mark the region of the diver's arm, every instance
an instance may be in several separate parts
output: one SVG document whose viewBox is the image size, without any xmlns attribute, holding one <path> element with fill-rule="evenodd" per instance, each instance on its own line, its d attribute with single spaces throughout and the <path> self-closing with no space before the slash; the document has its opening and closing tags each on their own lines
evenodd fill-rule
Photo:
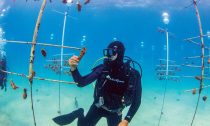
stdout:
<svg viewBox="0 0 210 126">
<path fill-rule="evenodd" d="M 134 98 L 127 114 L 124 119 L 128 121 L 129 123 L 133 117 L 136 113 L 141 103 L 141 97 L 142 93 L 141 80 L 140 76 L 138 76 L 138 80 L 135 82 L 137 83 L 136 92 Z"/>
<path fill-rule="evenodd" d="M 78 83 L 77 86 L 79 87 L 83 87 L 91 83 L 96 80 L 101 73 L 103 69 L 103 67 L 104 66 L 100 65 L 94 69 L 93 70 L 91 73 L 85 76 L 81 76 L 81 75 L 77 68 L 73 71 L 71 71 L 73 79 L 74 79 L 74 81 Z"/>
</svg>

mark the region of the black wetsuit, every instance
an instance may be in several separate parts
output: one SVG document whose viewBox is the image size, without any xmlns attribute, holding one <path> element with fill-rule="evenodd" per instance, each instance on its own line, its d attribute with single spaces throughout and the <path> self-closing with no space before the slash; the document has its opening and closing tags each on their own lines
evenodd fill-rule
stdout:
<svg viewBox="0 0 210 126">
<path fill-rule="evenodd" d="M 104 116 L 107 120 L 108 126 L 116 126 L 121 122 L 122 118 L 122 114 L 112 111 L 108 111 L 111 110 L 121 109 L 121 112 L 122 111 L 124 107 L 123 106 L 122 99 L 128 87 L 129 86 L 128 81 L 130 77 L 125 77 L 128 75 L 123 74 L 124 68 L 118 71 L 113 72 L 109 71 L 106 71 L 105 66 L 106 65 L 100 65 L 94 69 L 91 73 L 85 76 L 81 76 L 78 70 L 73 71 L 72 74 L 73 78 L 75 82 L 78 82 L 78 87 L 83 87 L 91 83 L 96 80 L 96 82 L 94 94 L 94 101 L 85 117 L 82 114 L 78 120 L 78 125 L 83 126 L 95 126 L 99 120 Z M 142 92 L 141 81 L 141 77 L 138 71 L 134 70 L 137 77 L 135 81 L 133 81 L 134 85 L 136 85 L 132 100 L 131 105 L 127 114 L 124 119 L 128 121 L 129 123 L 137 111 L 141 103 L 141 96 Z M 96 105 L 99 101 L 100 97 L 103 97 L 104 101 L 103 107 L 104 106 L 107 108 L 105 109 Z M 104 79 L 103 78 L 104 71 L 107 72 L 107 73 Z"/>
</svg>

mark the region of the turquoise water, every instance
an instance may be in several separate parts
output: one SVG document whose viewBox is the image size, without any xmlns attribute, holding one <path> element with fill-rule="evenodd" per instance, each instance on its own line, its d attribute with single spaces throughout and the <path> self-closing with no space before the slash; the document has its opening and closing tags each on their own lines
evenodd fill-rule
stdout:
<svg viewBox="0 0 210 126">
<path fill-rule="evenodd" d="M 201 58 L 189 60 L 184 59 L 184 57 L 201 55 L 201 48 L 191 43 L 184 42 L 184 39 L 200 35 L 196 14 L 193 6 L 186 7 L 192 3 L 191 0 L 178 2 L 174 1 L 168 2 L 164 0 L 161 2 L 153 0 L 135 0 L 125 1 L 121 0 L 111 1 L 92 0 L 89 4 L 83 6 L 81 12 L 77 11 L 75 3 L 70 6 L 68 6 L 59 1 L 52 0 L 51 4 L 48 0 L 41 22 L 40 29 L 38 35 L 38 42 L 62 45 L 61 43 L 64 15 L 56 12 L 67 12 L 69 16 L 67 16 L 64 45 L 76 47 L 86 47 L 87 51 L 79 65 L 79 69 L 82 75 L 89 73 L 95 61 L 103 56 L 102 50 L 112 41 L 116 39 L 121 41 L 125 44 L 126 50 L 126 54 L 141 64 L 143 71 L 142 85 L 143 89 L 142 103 L 138 111 L 129 125 L 130 126 L 151 126 L 158 125 L 159 118 L 161 110 L 165 84 L 167 84 L 165 103 L 163 109 L 163 114 L 160 122 L 160 126 L 189 126 L 193 117 L 197 100 L 198 94 L 194 95 L 190 92 L 183 91 L 199 87 L 199 81 L 194 78 L 185 78 L 181 77 L 178 82 L 168 80 L 167 82 L 158 80 L 156 74 L 156 65 L 160 65 L 160 59 L 166 59 L 166 35 L 157 31 L 158 27 L 165 29 L 172 33 L 173 37 L 169 37 L 169 59 L 175 61 L 177 65 L 188 64 L 201 66 Z M 28 0 L 28 2 L 16 0 L 0 0 L 0 39 L 23 41 L 32 41 L 33 33 L 39 10 L 42 3 L 41 1 Z M 7 91 L 0 90 L 0 126 L 33 126 L 33 120 L 30 99 L 30 85 L 26 78 L 8 74 Z M 59 84 L 47 81 L 34 80 L 33 85 L 33 95 L 36 120 L 38 126 L 57 126 L 51 119 L 58 115 L 59 105 Z M 69 113 L 75 109 L 74 97 L 76 97 L 80 107 L 84 108 L 86 114 L 93 100 L 93 91 L 94 87 L 92 84 L 83 88 L 79 88 L 74 85 L 60 84 L 60 104 L 62 114 Z M 1 56 L 6 54 L 7 60 L 8 71 L 19 73 L 28 74 L 29 64 L 29 60 L 31 45 L 6 43 L 8 44 L 1 45 Z M 41 77 L 72 82 L 72 77 L 62 74 L 60 77 L 51 70 L 44 68 L 52 58 L 59 58 L 52 55 L 60 54 L 61 48 L 40 46 L 36 45 L 34 68 L 37 77 Z M 210 110 L 210 103 L 208 97 L 205 102 L 201 99 L 193 126 L 209 126 Z M 210 30 L 210 15 L 207 13 L 210 12 L 210 0 L 198 2 L 204 35 Z M 200 76 L 201 72 L 200 68 L 192 68 L 180 66 L 181 71 L 176 71 L 176 75 L 181 76 Z M 162 12 L 168 12 L 170 21 L 168 25 L 165 25 L 162 20 Z M 79 55 L 79 51 L 70 49 L 64 49 L 64 54 L 72 54 Z M 9 82 L 12 79 L 20 88 L 16 90 L 12 89 Z M 202 91 L 201 97 L 210 95 L 210 89 L 207 88 Z M 28 89 L 28 97 L 25 101 L 22 97 L 24 88 Z M 97 126 L 106 126 L 106 119 L 101 119 Z M 210 38 L 204 37 L 205 46 L 209 46 Z M 41 54 L 41 49 L 45 49 L 47 56 L 45 59 Z M 206 76 L 209 76 L 209 69 L 205 69 Z M 206 78 L 203 84 L 208 85 L 209 81 Z M 209 55 L 209 51 L 205 49 L 205 55 Z M 205 57 L 205 66 L 208 66 L 207 59 Z M 76 120 L 75 122 L 69 126 L 76 126 Z M 63 58 L 67 60 L 71 55 Z M 199 38 L 194 40 L 200 42 Z M 123 114 L 126 115 L 127 108 Z M 174 63 L 168 62 L 172 65 Z"/>
</svg>

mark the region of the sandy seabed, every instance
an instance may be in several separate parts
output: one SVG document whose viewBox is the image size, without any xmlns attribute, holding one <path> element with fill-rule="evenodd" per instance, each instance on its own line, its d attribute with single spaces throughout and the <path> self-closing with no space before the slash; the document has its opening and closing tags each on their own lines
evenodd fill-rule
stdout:
<svg viewBox="0 0 210 126">
<path fill-rule="evenodd" d="M 29 90 L 30 88 L 28 84 L 23 84 L 28 90 L 28 98 L 25 100 L 22 99 L 23 87 L 16 90 L 12 90 L 9 86 L 7 92 L 1 91 L 0 94 L 0 126 L 33 126 L 33 120 L 31 106 L 30 98 L 30 94 Z M 197 99 L 197 95 L 193 95 L 186 93 L 181 93 L 174 89 L 168 89 L 166 93 L 166 97 L 161 121 L 159 126 L 190 126 L 194 111 Z M 42 81 L 34 82 L 33 90 L 33 94 L 34 106 L 36 118 L 37 126 L 57 126 L 52 120 L 52 118 L 58 116 L 58 84 L 51 83 Z M 160 116 L 163 94 L 163 89 L 161 86 L 157 87 L 149 87 L 145 86 L 143 88 L 142 103 L 138 111 L 132 120 L 129 126 L 151 126 L 158 125 L 159 116 Z M 65 114 L 75 110 L 74 98 L 77 97 L 78 102 L 80 107 L 84 108 L 86 114 L 93 100 L 93 86 L 91 85 L 84 88 L 79 88 L 74 85 L 69 85 L 61 84 L 61 110 L 62 114 Z M 209 126 L 210 124 L 208 120 L 210 117 L 210 104 L 208 100 L 205 102 L 201 100 L 195 120 L 194 126 Z M 102 118 L 96 126 L 106 126 L 106 119 Z M 68 126 L 76 126 L 76 120 Z M 123 113 L 124 117 L 128 109 L 127 107 Z M 149 83 L 155 83 L 154 81 Z M 21 83 L 21 81 L 16 83 Z"/>
</svg>

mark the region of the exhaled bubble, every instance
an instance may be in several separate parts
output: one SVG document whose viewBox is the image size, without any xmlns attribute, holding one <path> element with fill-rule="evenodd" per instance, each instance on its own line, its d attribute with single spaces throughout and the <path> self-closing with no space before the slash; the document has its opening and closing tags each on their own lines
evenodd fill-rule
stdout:
<svg viewBox="0 0 210 126">
<path fill-rule="evenodd" d="M 51 33 L 50 38 L 52 41 L 54 39 L 54 35 L 55 34 Z"/>
<path fill-rule="evenodd" d="M 117 38 L 115 37 L 114 36 L 113 41 L 117 41 Z"/>
<path fill-rule="evenodd" d="M 207 31 L 207 37 L 210 38 L 210 31 Z"/>
</svg>

